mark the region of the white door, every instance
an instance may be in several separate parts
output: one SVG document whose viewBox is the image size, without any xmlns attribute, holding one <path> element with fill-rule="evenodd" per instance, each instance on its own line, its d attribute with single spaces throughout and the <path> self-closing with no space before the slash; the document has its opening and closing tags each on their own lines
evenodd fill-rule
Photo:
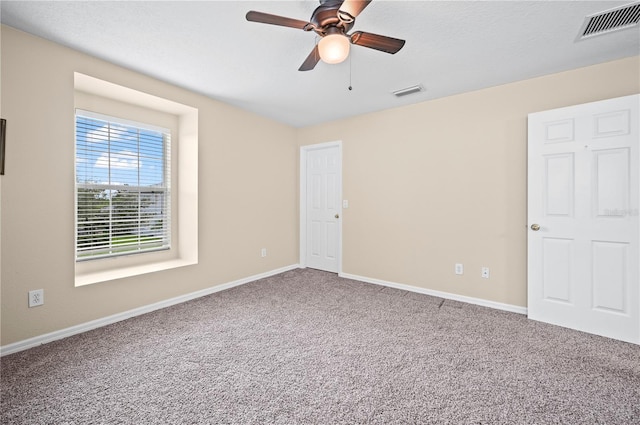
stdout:
<svg viewBox="0 0 640 425">
<path fill-rule="evenodd" d="M 306 266 L 312 268 L 333 272 L 339 272 L 340 238 L 341 190 L 341 163 L 340 146 L 332 144 L 326 147 L 315 148 L 311 147 L 306 148 L 306 200 L 305 204 L 306 216 Z"/>
<path fill-rule="evenodd" d="M 639 166 L 640 155 L 639 142 L 640 95 L 635 95 L 537 113 L 529 114 L 528 149 L 528 312 L 529 318 L 629 342 L 640 343 L 640 296 L 639 205 L 640 187 Z"/>
</svg>

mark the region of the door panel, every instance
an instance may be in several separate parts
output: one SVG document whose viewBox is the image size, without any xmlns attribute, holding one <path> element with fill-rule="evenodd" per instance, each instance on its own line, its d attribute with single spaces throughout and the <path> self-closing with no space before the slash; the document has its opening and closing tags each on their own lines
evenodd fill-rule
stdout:
<svg viewBox="0 0 640 425">
<path fill-rule="evenodd" d="M 528 170 L 528 225 L 539 224 L 539 230 L 528 229 L 528 312 L 529 318 L 640 344 L 640 227 L 639 223 L 640 173 L 639 125 L 640 117 L 640 95 L 635 95 L 529 115 Z"/>
<path fill-rule="evenodd" d="M 628 312 L 626 294 L 628 290 L 627 266 L 628 256 L 628 244 L 624 243 L 600 242 L 594 241 L 592 245 L 593 289 L 593 308 L 607 312 L 615 312 L 625 314 Z"/>
<path fill-rule="evenodd" d="M 629 170 L 630 152 L 628 148 L 621 148 L 619 149 L 601 150 L 593 153 L 594 175 L 593 196 L 596 215 L 600 217 L 620 217 L 624 216 L 624 211 L 628 210 L 630 194 Z"/>
<path fill-rule="evenodd" d="M 568 217 L 573 216 L 574 182 L 574 168 L 573 166 L 574 158 L 573 154 L 562 154 L 545 156 L 546 167 L 545 174 L 545 192 L 544 190 L 546 215 L 551 216 L 563 216 Z"/>
<path fill-rule="evenodd" d="M 544 142 L 547 143 L 557 143 L 573 141 L 574 139 L 574 119 L 566 119 L 562 120 L 549 122 L 543 124 L 545 133 Z"/>
<path fill-rule="evenodd" d="M 630 130 L 630 110 L 626 109 L 625 110 L 595 115 L 594 118 L 594 137 L 606 137 L 621 136 L 629 134 Z"/>
<path fill-rule="evenodd" d="M 566 303 L 571 303 L 571 264 L 572 240 L 556 238 L 543 238 L 543 250 L 542 257 L 544 299 L 549 300 L 553 300 Z"/>
<path fill-rule="evenodd" d="M 338 229 L 337 223 L 331 221 L 326 223 L 326 255 L 327 259 L 334 261 L 337 259 L 337 233 Z"/>
<path fill-rule="evenodd" d="M 321 254 L 322 230 L 322 223 L 317 220 L 311 220 L 311 231 L 310 240 L 311 244 L 310 257 L 319 257 Z"/>
</svg>

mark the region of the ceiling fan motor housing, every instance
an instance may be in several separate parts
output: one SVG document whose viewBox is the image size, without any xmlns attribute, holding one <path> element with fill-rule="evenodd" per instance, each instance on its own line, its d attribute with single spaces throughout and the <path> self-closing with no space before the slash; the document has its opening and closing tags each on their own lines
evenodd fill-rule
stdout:
<svg viewBox="0 0 640 425">
<path fill-rule="evenodd" d="M 327 30 L 332 27 L 339 28 L 342 33 L 345 34 L 354 26 L 354 19 L 351 19 L 350 22 L 341 20 L 338 15 L 338 11 L 343 2 L 341 1 L 327 0 L 314 10 L 310 20 L 311 24 L 314 25 L 306 30 L 313 30 L 320 35 L 323 36 L 327 34 Z"/>
</svg>

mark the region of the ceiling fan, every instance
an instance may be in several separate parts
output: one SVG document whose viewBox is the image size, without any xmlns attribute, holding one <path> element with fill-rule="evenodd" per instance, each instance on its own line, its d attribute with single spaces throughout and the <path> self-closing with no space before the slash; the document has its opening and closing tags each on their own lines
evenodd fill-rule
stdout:
<svg viewBox="0 0 640 425">
<path fill-rule="evenodd" d="M 321 39 L 300 67 L 298 71 L 305 71 L 312 70 L 321 58 L 326 63 L 334 64 L 344 61 L 348 55 L 350 44 L 354 44 L 392 54 L 396 53 L 405 45 L 405 40 L 359 31 L 348 34 L 355 22 L 356 17 L 365 9 L 372 0 L 320 0 L 320 6 L 315 9 L 311 16 L 309 22 L 250 10 L 245 17 L 249 21 L 288 27 L 314 32 L 319 35 Z"/>
</svg>

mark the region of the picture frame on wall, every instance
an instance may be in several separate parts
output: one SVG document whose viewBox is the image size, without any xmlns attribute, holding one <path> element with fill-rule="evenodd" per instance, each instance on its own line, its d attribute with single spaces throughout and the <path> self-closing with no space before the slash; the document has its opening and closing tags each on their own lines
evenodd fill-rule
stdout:
<svg viewBox="0 0 640 425">
<path fill-rule="evenodd" d="M 0 119 L 0 175 L 5 175 L 5 150 L 6 130 L 6 119 Z"/>
</svg>

